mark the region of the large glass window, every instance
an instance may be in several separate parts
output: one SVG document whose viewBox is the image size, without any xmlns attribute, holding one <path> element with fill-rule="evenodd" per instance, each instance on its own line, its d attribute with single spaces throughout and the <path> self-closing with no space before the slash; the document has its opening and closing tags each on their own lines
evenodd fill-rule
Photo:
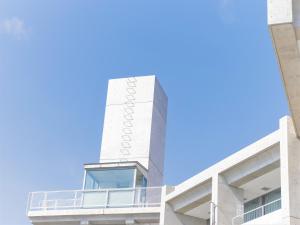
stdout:
<svg viewBox="0 0 300 225">
<path fill-rule="evenodd" d="M 133 168 L 110 168 L 106 169 L 88 170 L 87 170 L 86 174 L 85 183 L 85 189 L 103 189 L 122 188 L 130 188 L 134 187 L 134 179 L 135 169 Z"/>
<path fill-rule="evenodd" d="M 257 198 L 247 202 L 244 205 L 244 213 L 245 211 L 244 218 L 244 222 L 247 222 L 257 218 L 275 211 L 281 208 L 281 199 L 280 201 L 281 195 L 281 189 L 279 188 Z"/>
</svg>

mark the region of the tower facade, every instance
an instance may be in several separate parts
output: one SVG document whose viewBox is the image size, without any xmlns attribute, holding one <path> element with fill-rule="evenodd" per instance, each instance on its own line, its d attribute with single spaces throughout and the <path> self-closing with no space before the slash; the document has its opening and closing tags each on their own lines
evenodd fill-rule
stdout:
<svg viewBox="0 0 300 225">
<path fill-rule="evenodd" d="M 167 109 L 167 97 L 159 82 L 155 76 L 144 76 L 140 77 L 132 77 L 117 79 L 109 79 L 105 113 L 100 158 L 100 163 L 114 163 L 137 162 L 145 168 L 148 186 L 157 186 L 162 185 L 164 165 L 164 154 L 166 127 Z"/>
</svg>

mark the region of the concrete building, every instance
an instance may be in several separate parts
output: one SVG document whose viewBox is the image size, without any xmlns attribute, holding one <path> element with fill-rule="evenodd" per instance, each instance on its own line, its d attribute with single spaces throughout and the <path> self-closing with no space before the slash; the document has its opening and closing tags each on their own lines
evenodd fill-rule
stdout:
<svg viewBox="0 0 300 225">
<path fill-rule="evenodd" d="M 160 216 L 161 192 L 163 183 L 164 154 L 167 108 L 167 97 L 155 76 L 146 76 L 142 77 L 132 77 L 110 80 L 108 86 L 100 159 L 100 163 L 84 164 L 85 171 L 82 190 L 45 192 L 36 192 L 30 193 L 28 207 L 28 215 L 33 224 L 57 225 L 70 224 L 119 224 L 132 224 L 136 223 L 149 224 L 158 224 Z"/>
<path fill-rule="evenodd" d="M 33 192 L 29 194 L 28 207 L 28 216 L 33 225 L 130 225 L 140 224 L 147 225 L 268 225 L 300 225 L 300 101 L 300 31 L 300 0 L 268 0 L 268 8 L 269 26 L 290 107 L 291 115 L 280 119 L 276 131 L 237 152 L 175 187 L 163 185 L 164 151 L 166 127 L 167 97 L 155 76 L 135 77 L 109 80 L 102 141 L 100 163 L 84 165 L 85 172 L 82 189 L 73 191 Z"/>
</svg>

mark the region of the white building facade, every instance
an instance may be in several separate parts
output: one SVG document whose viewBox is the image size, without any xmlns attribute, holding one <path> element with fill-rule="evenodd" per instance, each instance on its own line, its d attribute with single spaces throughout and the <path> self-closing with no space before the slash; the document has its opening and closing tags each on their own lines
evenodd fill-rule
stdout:
<svg viewBox="0 0 300 225">
<path fill-rule="evenodd" d="M 167 96 L 155 76 L 133 77 L 109 80 L 100 159 L 99 163 L 84 164 L 85 173 L 81 190 L 43 192 L 33 192 L 29 194 L 28 205 L 28 217 L 33 225 L 178 225 L 300 225 L 300 52 L 300 0 L 268 0 L 268 16 L 269 26 L 284 83 L 291 112 L 291 117 L 287 116 L 280 119 L 277 130 L 267 136 L 244 148 L 177 186 L 169 186 L 163 185 L 164 152 L 167 114 Z"/>
</svg>

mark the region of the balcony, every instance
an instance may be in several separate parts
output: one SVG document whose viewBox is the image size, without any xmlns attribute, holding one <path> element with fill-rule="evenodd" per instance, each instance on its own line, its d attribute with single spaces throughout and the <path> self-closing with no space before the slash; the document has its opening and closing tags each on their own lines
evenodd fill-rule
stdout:
<svg viewBox="0 0 300 225">
<path fill-rule="evenodd" d="M 281 199 L 278 199 L 276 200 L 249 211 L 237 216 L 232 219 L 232 225 L 240 225 L 248 222 L 276 211 L 280 209 L 281 209 Z"/>
<path fill-rule="evenodd" d="M 86 209 L 93 209 L 116 208 L 138 208 L 155 207 L 159 207 L 161 203 L 161 187 L 143 187 L 141 188 L 131 188 L 109 189 L 87 190 L 58 191 L 46 192 L 33 192 L 29 194 L 28 205 L 27 212 L 63 210 Z"/>
</svg>

